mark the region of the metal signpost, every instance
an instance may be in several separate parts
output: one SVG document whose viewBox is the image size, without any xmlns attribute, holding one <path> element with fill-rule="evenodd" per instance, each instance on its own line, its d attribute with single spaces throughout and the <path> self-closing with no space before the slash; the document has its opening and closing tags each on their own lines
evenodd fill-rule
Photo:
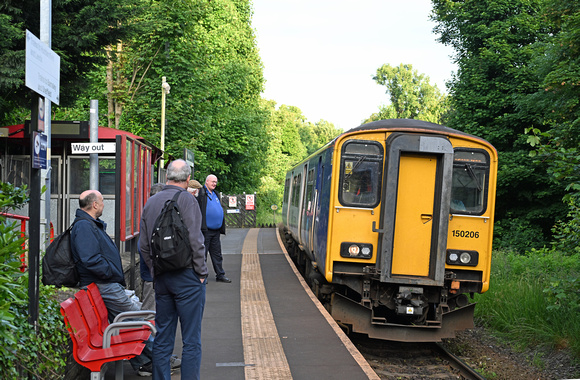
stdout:
<svg viewBox="0 0 580 380">
<path fill-rule="evenodd" d="M 44 108 L 41 96 L 59 105 L 60 73 L 60 57 L 30 32 L 26 29 L 25 76 L 25 85 L 35 92 L 32 108 L 31 127 L 31 140 L 33 156 L 31 160 L 29 218 L 30 216 L 29 233 L 29 321 L 36 329 L 39 312 L 39 282 L 41 206 L 41 169 L 47 169 L 47 158 L 50 154 L 46 136 L 43 132 L 44 125 L 39 132 L 39 120 L 44 120 Z"/>
</svg>

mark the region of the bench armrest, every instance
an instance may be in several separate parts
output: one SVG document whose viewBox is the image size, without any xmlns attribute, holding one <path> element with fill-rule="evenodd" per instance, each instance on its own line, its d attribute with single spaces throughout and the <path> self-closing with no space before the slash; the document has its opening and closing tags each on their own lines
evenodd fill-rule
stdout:
<svg viewBox="0 0 580 380">
<path fill-rule="evenodd" d="M 141 329 L 144 327 L 148 327 L 150 330 L 152 335 L 155 336 L 157 331 L 154 325 L 147 321 L 127 321 L 125 322 L 115 322 L 106 327 L 103 336 L 103 348 L 109 348 L 111 341 L 111 337 L 118 334 L 120 329 Z"/>
<path fill-rule="evenodd" d="M 119 314 L 115 317 L 113 322 L 121 322 L 127 319 L 129 319 L 142 318 L 146 320 L 150 320 L 155 318 L 156 312 L 151 310 L 141 310 L 139 311 L 129 311 L 123 312 Z"/>
</svg>

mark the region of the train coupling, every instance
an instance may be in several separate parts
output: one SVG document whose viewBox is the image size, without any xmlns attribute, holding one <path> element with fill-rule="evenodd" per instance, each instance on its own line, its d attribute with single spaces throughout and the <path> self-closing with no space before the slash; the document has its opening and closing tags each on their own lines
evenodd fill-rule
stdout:
<svg viewBox="0 0 580 380">
<path fill-rule="evenodd" d="M 395 296 L 396 314 L 409 316 L 412 315 L 421 316 L 429 305 L 423 294 L 423 288 L 415 287 L 401 286 L 399 289 L 399 293 Z"/>
</svg>

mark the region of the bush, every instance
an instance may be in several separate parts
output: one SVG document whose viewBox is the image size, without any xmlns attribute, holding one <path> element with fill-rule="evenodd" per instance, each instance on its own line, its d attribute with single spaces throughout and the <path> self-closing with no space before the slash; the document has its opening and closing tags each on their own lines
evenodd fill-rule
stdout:
<svg viewBox="0 0 580 380">
<path fill-rule="evenodd" d="M 513 251 L 520 253 L 523 253 L 531 249 L 538 249 L 543 247 L 545 242 L 542 230 L 539 226 L 531 224 L 528 220 L 520 219 L 505 219 L 500 221 L 496 221 L 494 225 L 494 239 L 493 244 L 495 249 Z"/>
<path fill-rule="evenodd" d="M 580 272 L 580 254 L 569 255 L 555 250 L 542 249 L 530 251 L 524 255 L 517 254 L 512 251 L 495 251 L 492 261 L 492 268 L 489 292 L 475 297 L 479 304 L 476 310 L 476 317 L 484 323 L 515 344 L 521 346 L 533 346 L 538 344 L 556 348 L 569 348 L 580 360 L 580 294 L 578 279 Z"/>
<path fill-rule="evenodd" d="M 275 224 L 281 222 L 281 201 L 282 197 L 278 190 L 272 189 L 269 190 L 261 189 L 256 198 L 256 220 L 257 226 Z M 273 205 L 277 205 L 277 210 L 273 211 L 271 207 Z"/>
<path fill-rule="evenodd" d="M 36 331 L 28 320 L 28 272 L 24 273 L 20 271 L 20 256 L 24 239 L 20 237 L 19 225 L 0 215 L 0 371 L 3 379 L 24 379 L 30 374 L 39 379 L 56 379 L 64 377 L 68 344 L 68 334 L 64 329 L 59 303 L 56 297 L 55 287 L 41 287 L 39 301 L 39 318 Z M 27 200 L 25 188 L 18 188 L 3 182 L 0 186 L 0 209 L 4 210 L 18 207 Z"/>
</svg>

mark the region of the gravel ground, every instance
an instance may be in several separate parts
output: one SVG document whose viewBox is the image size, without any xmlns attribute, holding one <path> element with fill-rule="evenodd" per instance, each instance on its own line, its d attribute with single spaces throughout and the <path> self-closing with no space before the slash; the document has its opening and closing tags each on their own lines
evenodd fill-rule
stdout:
<svg viewBox="0 0 580 380">
<path fill-rule="evenodd" d="M 551 350 L 540 348 L 532 349 L 522 352 L 516 351 L 506 343 L 492 336 L 490 332 L 481 327 L 477 327 L 460 333 L 455 339 L 445 340 L 444 346 L 459 357 L 489 380 L 523 380 L 540 379 L 545 380 L 580 379 L 580 359 L 573 360 L 572 355 L 564 350 Z"/>
</svg>

